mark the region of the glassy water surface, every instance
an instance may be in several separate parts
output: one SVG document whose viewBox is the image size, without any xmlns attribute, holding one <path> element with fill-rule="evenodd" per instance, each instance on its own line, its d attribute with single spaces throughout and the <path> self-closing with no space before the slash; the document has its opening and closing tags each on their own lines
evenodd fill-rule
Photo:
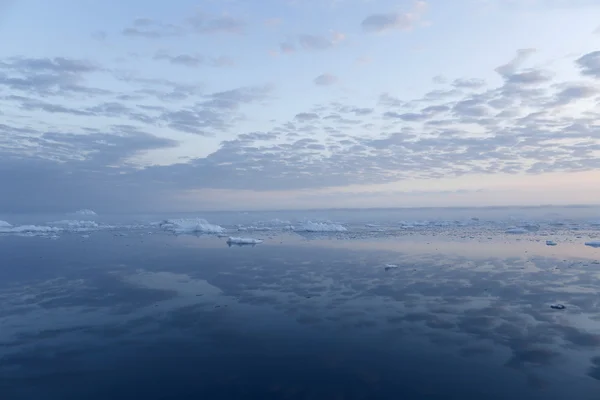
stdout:
<svg viewBox="0 0 600 400">
<path fill-rule="evenodd" d="M 549 222 L 521 224 L 529 229 L 518 235 L 507 234 L 501 223 L 441 224 L 391 230 L 377 227 L 383 219 L 366 227 L 356 225 L 342 232 L 305 232 L 290 230 L 241 230 L 229 226 L 224 234 L 175 235 L 150 225 L 142 228 L 87 231 L 63 231 L 49 235 L 0 234 L 0 398 L 9 400 L 34 399 L 469 399 L 597 399 L 600 392 L 600 249 L 584 245 L 600 236 L 593 224 L 575 226 Z M 257 237 L 265 241 L 255 246 L 227 246 L 225 235 Z M 233 227 L 233 222 L 210 221 Z"/>
</svg>

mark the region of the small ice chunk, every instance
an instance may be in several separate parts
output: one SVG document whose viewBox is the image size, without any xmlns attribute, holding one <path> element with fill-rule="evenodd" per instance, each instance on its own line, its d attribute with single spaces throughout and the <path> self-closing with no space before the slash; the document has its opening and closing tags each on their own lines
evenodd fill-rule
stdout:
<svg viewBox="0 0 600 400">
<path fill-rule="evenodd" d="M 390 269 L 395 269 L 400 268 L 397 265 L 393 264 L 386 264 L 384 270 L 387 271 L 392 270 Z"/>
<path fill-rule="evenodd" d="M 259 244 L 263 242 L 263 240 L 259 239 L 250 238 L 238 237 L 229 237 L 227 241 L 228 244 L 249 245 Z"/>
<path fill-rule="evenodd" d="M 11 224 L 5 221 L 1 220 L 0 221 L 0 228 L 11 228 L 12 226 Z"/>
<path fill-rule="evenodd" d="M 557 243 L 551 240 L 547 240 L 546 243 L 547 246 L 556 246 L 557 244 Z"/>
<path fill-rule="evenodd" d="M 348 230 L 343 226 L 338 224 L 322 222 L 315 222 L 309 221 L 305 223 L 300 227 L 295 230 L 297 231 L 306 232 L 345 232 Z"/>
<path fill-rule="evenodd" d="M 526 229 L 517 227 L 512 227 L 505 230 L 505 233 L 510 234 L 524 234 L 530 232 Z"/>
<path fill-rule="evenodd" d="M 550 307 L 550 308 L 560 310 L 562 310 L 566 308 L 566 306 L 562 304 L 558 304 L 559 303 L 555 304 L 551 304 Z"/>
<path fill-rule="evenodd" d="M 591 242 L 586 242 L 585 245 L 588 246 L 596 248 L 600 248 L 600 241 L 589 241 Z"/>
</svg>

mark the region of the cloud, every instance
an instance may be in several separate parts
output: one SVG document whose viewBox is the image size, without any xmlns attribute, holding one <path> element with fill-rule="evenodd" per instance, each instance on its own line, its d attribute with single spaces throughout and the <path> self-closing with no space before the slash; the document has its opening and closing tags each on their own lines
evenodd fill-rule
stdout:
<svg viewBox="0 0 600 400">
<path fill-rule="evenodd" d="M 219 16 L 211 16 L 200 12 L 188 19 L 188 21 L 194 32 L 202 34 L 227 33 L 230 34 L 241 34 L 246 24 L 243 20 L 227 15 Z"/>
<path fill-rule="evenodd" d="M 14 57 L 0 60 L 0 85 L 14 92 L 23 92 L 46 96 L 66 96 L 70 94 L 91 95 L 109 94 L 109 91 L 85 86 L 85 78 L 89 75 L 102 72 L 102 68 L 86 60 L 73 59 L 61 57 L 51 58 L 35 58 Z"/>
<path fill-rule="evenodd" d="M 452 86 L 457 87 L 455 88 L 473 89 L 477 89 L 482 87 L 485 86 L 485 81 L 481 79 L 477 79 L 471 78 L 473 79 L 457 79 L 453 81 Z M 443 82 L 435 82 L 438 83 L 445 83 Z"/>
<path fill-rule="evenodd" d="M 171 24 L 167 24 L 147 18 L 139 18 L 134 20 L 132 26 L 126 28 L 121 31 L 124 36 L 135 37 L 139 37 L 151 39 L 158 39 L 181 36 L 185 33 L 184 27 Z"/>
<path fill-rule="evenodd" d="M 208 58 L 201 55 L 184 54 L 172 55 L 163 49 L 155 54 L 154 59 L 157 60 L 164 60 L 168 61 L 172 64 L 195 68 L 201 66 L 224 67 L 230 67 L 236 64 L 233 59 L 226 56 L 222 56 L 215 58 Z"/>
<path fill-rule="evenodd" d="M 92 33 L 91 36 L 94 40 L 100 41 L 104 41 L 107 39 L 108 35 L 106 31 L 96 31 Z"/>
<path fill-rule="evenodd" d="M 201 12 L 197 12 L 188 18 L 178 23 L 166 23 L 148 18 L 138 18 L 134 20 L 131 26 L 121 30 L 124 36 L 145 38 L 150 39 L 159 39 L 172 38 L 190 34 L 198 34 L 202 35 L 215 34 L 242 34 L 246 24 L 243 20 L 227 15 L 217 16 L 211 15 Z"/>
<path fill-rule="evenodd" d="M 314 83 L 319 86 L 329 86 L 337 82 L 337 77 L 331 74 L 326 73 L 321 75 L 320 75 L 314 79 Z"/>
<path fill-rule="evenodd" d="M 328 36 L 323 35 L 303 34 L 293 36 L 284 41 L 279 44 L 280 51 L 283 53 L 293 53 L 300 49 L 310 51 L 321 51 L 333 48 L 345 40 L 345 35 L 338 32 L 333 32 Z"/>
<path fill-rule="evenodd" d="M 56 96 L 45 96 L 47 90 L 9 90 L 2 93 L 3 110 L 24 110 L 42 115 L 66 115 L 80 127 L 78 132 L 5 122 L 0 127 L 0 165 L 4 174 L 0 176 L 14 188 L 0 200 L 0 206 L 9 209 L 44 207 L 74 207 L 73 200 L 62 198 L 56 192 L 44 206 L 34 194 L 40 190 L 51 190 L 46 182 L 56 181 L 64 193 L 82 193 L 82 200 L 118 206 L 118 202 L 133 197 L 149 207 L 166 207 L 173 198 L 195 190 L 296 190 L 394 182 L 409 179 L 432 179 L 479 175 L 590 171 L 600 168 L 600 143 L 594 129 L 600 113 L 591 102 L 598 94 L 594 75 L 584 74 L 579 82 L 563 82 L 547 71 L 543 79 L 524 79 L 523 75 L 532 70 L 520 50 L 514 59 L 496 69 L 503 78 L 497 86 L 472 78 L 462 78 L 450 82 L 448 90 L 436 90 L 415 98 L 401 98 L 392 93 L 382 93 L 378 99 L 330 102 L 292 111 L 288 120 L 262 121 L 263 130 L 246 132 L 239 127 L 247 106 L 262 105 L 279 95 L 274 87 L 267 85 L 248 86 L 209 92 L 200 85 L 114 72 L 82 60 L 1 60 L 2 71 L 32 77 L 41 74 L 71 77 L 83 93 L 88 93 L 85 78 L 90 74 L 102 73 L 124 84 L 124 88 L 103 98 L 96 96 L 77 106 Z M 213 137 L 218 144 L 211 153 L 199 158 L 185 148 L 177 149 L 187 156 L 184 161 L 166 165 L 141 166 L 135 163 L 135 155 L 150 151 L 174 150 L 177 143 L 151 135 L 171 130 Z M 583 57 L 575 61 L 577 66 L 594 67 Z M 116 125 L 116 118 L 131 122 Z M 10 179 L 10 171 L 21 171 Z M 1 83 L 6 87 L 6 78 L 4 74 Z"/>
<path fill-rule="evenodd" d="M 370 33 L 379 33 L 392 30 L 407 30 L 412 29 L 419 20 L 428 7 L 425 1 L 417 1 L 412 11 L 411 12 L 401 13 L 392 12 L 388 13 L 372 14 L 364 19 L 361 24 L 363 31 Z"/>
<path fill-rule="evenodd" d="M 600 51 L 596 51 L 584 55 L 577 59 L 576 62 L 580 69 L 582 74 L 586 76 L 590 76 L 596 78 L 600 78 Z"/>
</svg>

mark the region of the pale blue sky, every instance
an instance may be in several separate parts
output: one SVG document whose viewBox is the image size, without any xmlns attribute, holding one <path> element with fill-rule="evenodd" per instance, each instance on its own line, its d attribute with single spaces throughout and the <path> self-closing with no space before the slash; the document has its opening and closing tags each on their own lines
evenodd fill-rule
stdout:
<svg viewBox="0 0 600 400">
<path fill-rule="evenodd" d="M 8 210 L 83 207 L 111 209 L 125 207 L 152 210 L 303 207 L 518 204 L 595 202 L 600 189 L 591 188 L 600 168 L 600 33 L 600 5 L 597 1 L 527 0 L 463 0 L 397 1 L 379 0 L 157 1 L 110 2 L 94 0 L 0 1 L 0 35 L 5 39 L 0 47 L 0 182 L 5 191 L 0 206 Z M 577 186 L 567 193 L 552 184 L 559 178 Z M 39 194 L 54 187 L 53 195 L 41 198 Z M 538 184 L 533 194 L 523 193 Z"/>
</svg>

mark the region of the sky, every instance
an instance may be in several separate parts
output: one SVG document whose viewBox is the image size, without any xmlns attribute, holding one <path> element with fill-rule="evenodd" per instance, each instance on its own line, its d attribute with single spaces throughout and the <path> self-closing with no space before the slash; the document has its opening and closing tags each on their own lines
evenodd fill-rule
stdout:
<svg viewBox="0 0 600 400">
<path fill-rule="evenodd" d="M 0 210 L 7 212 L 64 211 L 89 207 L 101 212 L 127 212 L 379 207 L 600 204 L 600 3 L 596 0 L 264 0 L 253 2 L 237 0 L 192 0 L 110 2 L 97 0 L 0 0 L 0 37 L 5 38 L 0 46 Z"/>
</svg>

